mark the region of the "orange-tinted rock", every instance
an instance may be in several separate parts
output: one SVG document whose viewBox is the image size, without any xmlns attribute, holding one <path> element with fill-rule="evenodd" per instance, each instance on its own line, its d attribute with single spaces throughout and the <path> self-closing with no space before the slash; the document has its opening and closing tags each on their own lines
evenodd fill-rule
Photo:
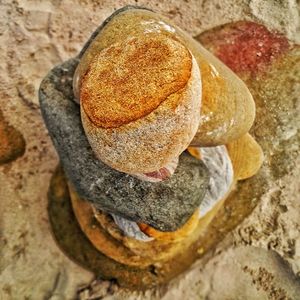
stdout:
<svg viewBox="0 0 300 300">
<path fill-rule="evenodd" d="M 271 64 L 273 60 L 281 56 L 288 51 L 289 47 L 288 40 L 283 36 L 277 33 L 269 31 L 267 28 L 262 25 L 253 22 L 243 21 L 233 23 L 218 27 L 201 35 L 196 38 L 211 49 L 218 58 L 234 71 L 238 73 L 243 72 L 254 74 L 265 69 L 265 67 Z"/>
<path fill-rule="evenodd" d="M 8 163 L 16 159 L 24 154 L 25 150 L 25 141 L 23 137 L 20 132 L 6 122 L 1 111 L 0 112 L 0 165 L 3 164 Z"/>
</svg>

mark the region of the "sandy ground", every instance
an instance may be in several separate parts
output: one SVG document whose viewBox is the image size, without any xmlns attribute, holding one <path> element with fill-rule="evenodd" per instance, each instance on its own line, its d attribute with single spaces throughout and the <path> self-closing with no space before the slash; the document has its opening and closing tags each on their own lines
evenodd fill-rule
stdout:
<svg viewBox="0 0 300 300">
<path fill-rule="evenodd" d="M 142 293 L 122 291 L 109 282 L 92 281 L 94 276 L 70 261 L 57 247 L 51 235 L 46 209 L 49 180 L 57 164 L 58 159 L 40 115 L 37 92 L 40 81 L 53 66 L 75 55 L 93 30 L 116 9 L 128 4 L 146 6 L 164 14 L 194 36 L 218 25 L 243 19 L 261 22 L 270 29 L 276 29 L 293 42 L 300 42 L 299 8 L 294 0 L 281 1 L 269 0 L 265 1 L 255 0 L 167 1 L 55 0 L 1 0 L 0 5 L 0 107 L 6 121 L 22 134 L 26 142 L 25 154 L 14 161 L 0 166 L 0 299 L 73 299 L 77 296 L 83 299 L 171 299 L 300 299 L 299 283 L 300 279 L 300 167 L 299 155 L 290 172 L 281 178 L 261 201 L 252 214 L 220 243 L 217 248 L 210 252 L 189 271 L 172 282 L 168 286 Z M 276 193 L 281 193 L 280 202 L 276 200 Z M 299 143 L 294 146 L 299 150 Z"/>
</svg>

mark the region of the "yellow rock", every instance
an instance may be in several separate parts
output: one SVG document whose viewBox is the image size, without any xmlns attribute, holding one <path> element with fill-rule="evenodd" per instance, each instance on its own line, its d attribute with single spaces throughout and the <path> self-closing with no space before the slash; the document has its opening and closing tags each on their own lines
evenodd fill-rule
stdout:
<svg viewBox="0 0 300 300">
<path fill-rule="evenodd" d="M 251 135 L 247 133 L 240 138 L 234 141 L 227 144 L 226 147 L 233 167 L 234 175 L 234 180 L 241 180 L 246 179 L 253 176 L 257 173 L 261 166 L 263 162 L 264 158 L 263 152 L 260 146 Z M 188 147 L 187 149 L 189 153 L 197 159 L 201 159 L 201 148 L 193 147 Z"/>
<path fill-rule="evenodd" d="M 251 177 L 256 174 L 262 165 L 264 156 L 261 148 L 254 138 L 249 134 L 245 134 L 245 135 L 238 139 L 226 145 L 227 149 L 233 165 L 234 172 L 234 176 L 236 180 L 242 180 Z"/>
<path fill-rule="evenodd" d="M 199 147 L 193 147 L 191 146 L 187 148 L 187 151 L 194 157 L 200 160 L 201 160 L 201 152 Z"/>
</svg>

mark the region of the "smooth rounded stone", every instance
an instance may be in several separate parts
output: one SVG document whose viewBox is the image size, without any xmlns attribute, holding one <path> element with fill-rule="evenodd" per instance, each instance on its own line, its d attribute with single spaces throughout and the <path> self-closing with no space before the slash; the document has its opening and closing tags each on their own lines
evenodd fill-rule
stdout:
<svg viewBox="0 0 300 300">
<path fill-rule="evenodd" d="M 185 152 L 179 157 L 179 164 L 173 176 L 167 180 L 157 183 L 145 182 L 124 173 L 119 172 L 107 166 L 96 158 L 85 136 L 81 123 L 79 106 L 73 99 L 72 82 L 74 71 L 78 63 L 78 59 L 72 59 L 53 69 L 42 82 L 39 93 L 41 109 L 46 124 L 68 178 L 75 188 L 80 197 L 90 201 L 98 208 L 108 213 L 112 213 L 136 222 L 142 222 L 162 231 L 174 231 L 184 224 L 200 204 L 205 194 L 209 179 L 208 171 L 203 163 Z"/>
<path fill-rule="evenodd" d="M 118 10 L 107 19 L 93 34 L 79 55 L 80 61 L 75 73 L 73 85 L 74 87 L 75 98 L 79 99 L 79 94 L 81 79 L 86 73 L 90 64 L 97 53 L 117 42 L 123 41 L 130 37 L 149 34 L 163 34 L 180 41 L 189 49 L 195 58 L 200 68 L 202 83 L 202 101 L 200 115 L 200 125 L 191 143 L 192 146 L 214 146 L 226 144 L 234 140 L 247 133 L 251 127 L 253 123 L 255 115 L 255 105 L 252 97 L 248 89 L 241 79 L 235 74 L 223 63 L 207 50 L 199 43 L 165 17 L 148 9 L 132 6 L 127 6 Z"/>
</svg>

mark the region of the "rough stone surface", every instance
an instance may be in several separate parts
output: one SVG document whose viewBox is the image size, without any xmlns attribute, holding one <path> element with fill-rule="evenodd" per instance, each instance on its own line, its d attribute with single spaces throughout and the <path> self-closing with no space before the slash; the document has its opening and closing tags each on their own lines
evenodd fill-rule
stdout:
<svg viewBox="0 0 300 300">
<path fill-rule="evenodd" d="M 10 163 L 0 166 L 0 225 L 1 229 L 0 248 L 0 299 L 75 299 L 77 292 L 83 300 L 103 297 L 107 299 L 212 299 L 216 300 L 247 299 L 250 290 L 253 299 L 285 299 L 270 296 L 259 286 L 259 267 L 252 264 L 250 272 L 244 272 L 232 262 L 232 256 L 239 256 L 239 261 L 249 261 L 247 257 L 239 255 L 242 245 L 256 253 L 251 258 L 270 273 L 282 274 L 281 278 L 289 282 L 285 285 L 272 281 L 272 276 L 264 276 L 264 286 L 273 286 L 285 289 L 289 297 L 289 290 L 295 290 L 295 276 L 290 272 L 278 273 L 287 260 L 299 282 L 300 262 L 300 253 L 299 158 L 299 132 L 289 118 L 281 127 L 276 122 L 278 137 L 268 135 L 266 130 L 275 120 L 273 98 L 278 99 L 277 108 L 282 106 L 281 99 L 290 96 L 295 100 L 291 111 L 282 108 L 282 116 L 289 117 L 292 110 L 294 118 L 299 110 L 299 93 L 293 80 L 281 81 L 278 87 L 278 78 L 289 78 L 291 66 L 296 69 L 295 60 L 284 67 L 277 68 L 267 83 L 263 74 L 257 78 L 250 78 L 247 84 L 256 85 L 256 98 L 268 96 L 260 101 L 270 108 L 264 126 L 257 126 L 255 132 L 264 140 L 275 145 L 271 150 L 265 165 L 272 164 L 272 170 L 265 177 L 273 183 L 250 216 L 226 238 L 215 250 L 211 251 L 196 264 L 192 270 L 184 274 L 167 286 L 141 293 L 121 291 L 113 282 L 96 281 L 89 285 L 93 275 L 69 260 L 59 249 L 51 236 L 47 212 L 47 193 L 51 176 L 59 161 L 40 114 L 37 91 L 42 79 L 53 66 L 76 55 L 95 28 L 116 9 L 128 4 L 147 6 L 170 18 L 179 26 L 194 35 L 226 23 L 243 20 L 258 21 L 270 29 L 276 29 L 293 41 L 299 40 L 299 31 L 297 1 L 223 0 L 152 1 L 148 0 L 129 1 L 125 0 L 63 0 L 59 1 L 41 0 L 2 0 L 0 6 L 0 102 L 5 120 L 22 134 L 26 142 L 26 150 L 23 156 Z M 268 257 L 278 253 L 281 258 L 273 260 L 272 268 L 264 265 L 260 258 L 265 258 L 265 252 Z M 254 251 L 252 246 L 269 249 L 274 251 Z M 221 266 L 231 265 L 229 273 Z M 267 116 L 262 109 L 259 116 Z M 237 285 L 239 289 L 231 289 Z"/>
<path fill-rule="evenodd" d="M 167 180 L 157 183 L 145 182 L 110 168 L 95 157 L 84 133 L 81 123 L 79 105 L 73 101 L 72 90 L 72 76 L 77 60 L 71 60 L 52 70 L 41 85 L 40 92 L 41 108 L 49 131 L 68 177 L 81 197 L 94 203 L 99 209 L 116 214 L 133 221 L 143 222 L 163 231 L 173 231 L 183 225 L 200 204 L 205 194 L 208 183 L 208 171 L 202 162 L 185 153 L 180 156 L 179 164 L 174 174 Z"/>
</svg>

